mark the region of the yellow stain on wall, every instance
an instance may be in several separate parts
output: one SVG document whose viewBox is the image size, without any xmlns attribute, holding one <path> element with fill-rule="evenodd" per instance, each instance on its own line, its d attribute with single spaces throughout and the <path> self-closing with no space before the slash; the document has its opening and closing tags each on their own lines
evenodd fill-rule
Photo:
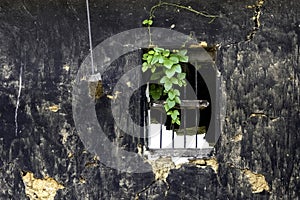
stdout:
<svg viewBox="0 0 300 200">
<path fill-rule="evenodd" d="M 70 70 L 70 66 L 68 65 L 63 65 L 63 69 L 68 72 Z"/>
<path fill-rule="evenodd" d="M 39 179 L 34 177 L 33 173 L 29 172 L 24 172 L 21 174 L 25 186 L 25 190 L 26 194 L 30 199 L 31 200 L 54 200 L 57 190 L 62 189 L 65 187 L 57 182 L 57 181 L 50 177 L 46 177 L 43 179 Z"/>
<path fill-rule="evenodd" d="M 56 112 L 61 108 L 57 105 L 51 105 L 53 106 L 49 106 L 48 109 L 53 112 Z"/>
<path fill-rule="evenodd" d="M 197 167 L 204 168 L 208 166 L 210 166 L 214 171 L 216 173 L 218 172 L 218 168 L 219 166 L 217 161 L 216 158 L 212 157 L 213 158 L 205 159 L 190 159 L 189 162 L 191 164 L 193 164 L 197 166 Z"/>
<path fill-rule="evenodd" d="M 264 191 L 264 190 L 269 192 L 270 190 L 269 186 L 265 178 L 262 174 L 258 174 L 251 172 L 253 171 L 247 170 L 243 170 L 243 171 L 245 175 L 248 179 L 252 189 L 252 193 L 259 193 Z"/>
<path fill-rule="evenodd" d="M 175 168 L 176 167 L 174 163 L 173 162 L 171 157 L 162 157 L 152 161 L 150 160 L 148 160 L 148 162 L 152 167 L 153 172 L 155 175 L 155 180 L 161 180 L 167 183 L 167 181 L 166 180 L 169 174 L 170 170 Z"/>
</svg>

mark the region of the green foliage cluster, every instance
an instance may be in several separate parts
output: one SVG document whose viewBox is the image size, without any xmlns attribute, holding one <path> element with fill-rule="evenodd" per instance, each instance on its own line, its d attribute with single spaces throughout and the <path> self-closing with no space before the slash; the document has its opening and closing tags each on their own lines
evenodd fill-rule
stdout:
<svg viewBox="0 0 300 200">
<path fill-rule="evenodd" d="M 175 123 L 180 125 L 180 115 L 179 111 L 174 106 L 181 103 L 180 96 L 180 91 L 173 87 L 176 85 L 180 87 L 187 85 L 185 80 L 186 76 L 186 73 L 182 72 L 182 68 L 181 63 L 187 63 L 189 59 L 187 55 L 187 50 L 172 50 L 156 47 L 147 51 L 143 54 L 143 58 L 142 71 L 145 72 L 149 70 L 152 72 L 150 79 L 152 81 L 157 81 L 162 85 L 151 84 L 149 91 L 150 95 L 155 100 L 159 100 L 162 96 L 166 96 L 164 107 L 167 114 L 171 116 L 173 125 Z"/>
<path fill-rule="evenodd" d="M 170 115 L 172 119 L 172 123 L 180 124 L 179 110 L 175 109 L 175 105 L 181 103 L 180 98 L 180 90 L 173 88 L 173 84 L 181 87 L 187 85 L 185 80 L 186 74 L 182 72 L 182 68 L 180 63 L 187 63 L 189 58 L 186 54 L 188 50 L 173 50 L 172 52 L 168 49 L 159 48 L 158 46 L 154 48 L 150 48 L 147 53 L 143 54 L 143 61 L 142 71 L 145 72 L 150 69 L 152 73 L 151 80 L 158 80 L 161 85 L 151 84 L 149 93 L 154 100 L 159 100 L 162 96 L 166 96 L 166 101 L 164 107 L 168 115 Z M 194 9 L 190 6 L 186 6 L 168 2 L 158 1 L 160 2 L 152 7 L 151 6 L 149 18 L 144 20 L 142 24 L 148 28 L 149 38 L 149 46 L 153 47 L 151 31 L 151 27 L 153 24 L 153 20 L 155 17 L 154 13 L 156 9 L 165 6 L 169 7 L 173 7 L 191 12 L 204 17 L 212 19 L 209 23 L 214 21 L 218 16 L 208 14 L 204 12 L 198 11 Z"/>
</svg>

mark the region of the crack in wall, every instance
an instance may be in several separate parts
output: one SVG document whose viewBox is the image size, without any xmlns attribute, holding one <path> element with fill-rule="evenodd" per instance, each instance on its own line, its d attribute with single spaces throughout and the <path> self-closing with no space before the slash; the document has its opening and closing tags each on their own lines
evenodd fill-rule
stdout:
<svg viewBox="0 0 300 200">
<path fill-rule="evenodd" d="M 167 183 L 167 178 L 171 169 L 177 169 L 181 167 L 181 163 L 180 165 L 174 165 L 176 164 L 172 161 L 172 157 L 159 157 L 158 159 L 154 160 L 146 160 L 152 167 L 153 172 L 155 176 L 155 180 L 151 183 L 145 187 L 140 191 L 136 193 L 135 198 L 135 200 L 138 200 L 140 195 L 141 194 L 150 188 L 151 186 L 159 181 L 161 181 L 166 184 L 167 188 L 167 189 L 165 192 L 165 196 L 166 196 L 170 188 L 170 186 L 168 182 Z"/>
<path fill-rule="evenodd" d="M 259 29 L 261 25 L 260 20 L 261 13 L 261 9 L 264 4 L 264 0 L 258 0 L 255 5 L 246 6 L 248 7 L 246 8 L 254 9 L 254 17 L 253 15 L 252 19 L 254 23 L 254 25 L 251 31 L 246 37 L 246 41 L 248 41 L 252 40 L 255 35 Z"/>
<path fill-rule="evenodd" d="M 15 113 L 15 136 L 19 135 L 18 134 L 18 112 L 20 101 L 22 86 L 22 78 L 23 70 L 23 66 L 21 65 L 20 67 L 19 82 L 18 92 L 16 104 Z"/>
<path fill-rule="evenodd" d="M 186 162 L 178 164 L 173 163 L 172 157 L 159 157 L 158 159 L 154 160 L 146 160 L 152 167 L 153 172 L 155 176 L 155 181 L 154 179 L 151 183 L 135 194 L 135 200 L 138 200 L 140 195 L 146 191 L 153 185 L 159 181 L 161 181 L 166 184 L 167 188 L 165 192 L 165 196 L 167 196 L 168 192 L 170 189 L 170 185 L 167 180 L 170 170 L 175 169 L 179 169 L 184 164 L 194 165 L 197 167 L 202 168 L 211 167 L 217 175 L 218 167 L 218 163 L 215 157 L 199 159 L 190 159 Z M 218 180 L 220 184 L 219 176 Z"/>
</svg>

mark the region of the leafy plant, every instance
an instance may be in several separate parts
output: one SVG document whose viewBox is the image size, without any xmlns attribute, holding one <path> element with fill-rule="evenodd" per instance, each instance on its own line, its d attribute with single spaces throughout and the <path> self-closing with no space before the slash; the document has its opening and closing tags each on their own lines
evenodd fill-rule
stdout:
<svg viewBox="0 0 300 200">
<path fill-rule="evenodd" d="M 164 104 L 165 111 L 171 116 L 173 125 L 175 123 L 180 125 L 180 121 L 179 112 L 174 106 L 181 103 L 180 96 L 180 91 L 172 86 L 176 85 L 180 87 L 187 85 L 185 80 L 186 74 L 182 72 L 181 63 L 188 63 L 189 58 L 186 54 L 188 50 L 171 50 L 158 47 L 150 48 L 147 53 L 143 54 L 143 60 L 142 71 L 145 72 L 150 69 L 152 73 L 150 80 L 158 80 L 162 86 L 151 84 L 149 93 L 154 100 L 159 100 L 162 96 L 166 95 L 166 100 Z M 152 7 L 151 6 L 149 18 L 144 20 L 142 24 L 148 28 L 149 38 L 149 47 L 153 47 L 151 31 L 151 27 L 153 24 L 153 18 L 155 18 L 154 12 L 157 9 L 164 6 L 171 7 L 188 11 L 201 16 L 211 19 L 209 23 L 211 23 L 219 16 L 208 14 L 204 12 L 198 11 L 194 9 L 190 6 L 185 6 L 173 3 L 158 1 L 160 2 Z"/>
<path fill-rule="evenodd" d="M 171 51 L 168 49 L 157 47 L 149 49 L 146 53 L 143 54 L 143 58 L 142 71 L 145 72 L 148 70 L 150 70 L 152 74 L 151 75 L 150 80 L 155 81 L 157 80 L 161 85 L 150 84 L 149 92 L 151 96 L 154 100 L 160 99 L 164 94 L 166 97 L 164 104 L 164 108 L 167 114 L 171 116 L 172 122 L 180 125 L 180 115 L 179 111 L 174 106 L 181 103 L 180 96 L 180 91 L 173 86 L 177 86 L 181 87 L 187 85 L 185 80 L 186 74 L 182 70 L 181 63 L 187 63 L 188 61 L 187 50 L 175 50 Z"/>
</svg>

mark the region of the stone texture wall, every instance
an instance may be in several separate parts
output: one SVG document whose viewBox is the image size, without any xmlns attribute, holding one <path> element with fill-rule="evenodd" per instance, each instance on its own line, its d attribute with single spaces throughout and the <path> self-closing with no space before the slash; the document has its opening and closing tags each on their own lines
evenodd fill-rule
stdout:
<svg viewBox="0 0 300 200">
<path fill-rule="evenodd" d="M 0 104 L 0 199 L 51 199 L 50 189 L 57 190 L 55 199 L 150 199 L 297 199 L 300 194 L 300 179 L 299 175 L 300 161 L 299 135 L 300 105 L 299 86 L 300 4 L 297 0 L 287 1 L 268 0 L 264 1 L 216 1 L 193 1 L 185 0 L 178 3 L 221 16 L 212 23 L 207 19 L 188 12 L 170 7 L 162 7 L 156 11 L 155 26 L 168 28 L 175 23 L 175 30 L 195 37 L 200 41 L 205 41 L 211 46 L 219 44 L 216 56 L 216 64 L 224 79 L 226 97 L 226 114 L 223 124 L 223 131 L 215 149 L 215 156 L 206 160 L 199 160 L 177 167 L 170 165 L 168 170 L 137 174 L 121 173 L 102 164 L 100 158 L 85 150 L 74 124 L 72 112 L 72 86 L 80 65 L 89 52 L 85 2 L 81 1 L 54 0 L 42 2 L 33 0 L 23 1 L 0 0 Z M 148 18 L 148 10 L 159 1 L 118 1 L 96 0 L 90 2 L 94 45 L 115 34 L 133 28 L 141 27 L 142 20 Z M 110 90 L 126 63 L 120 61 L 113 72 L 112 82 L 106 87 Z M 106 132 L 113 140 L 116 134 L 113 128 Z M 126 137 L 119 143 L 138 142 Z M 137 151 L 136 146 L 131 144 L 128 150 Z M 130 60 L 131 56 L 126 56 L 125 61 Z M 42 189 L 45 180 L 46 190 Z"/>
</svg>

